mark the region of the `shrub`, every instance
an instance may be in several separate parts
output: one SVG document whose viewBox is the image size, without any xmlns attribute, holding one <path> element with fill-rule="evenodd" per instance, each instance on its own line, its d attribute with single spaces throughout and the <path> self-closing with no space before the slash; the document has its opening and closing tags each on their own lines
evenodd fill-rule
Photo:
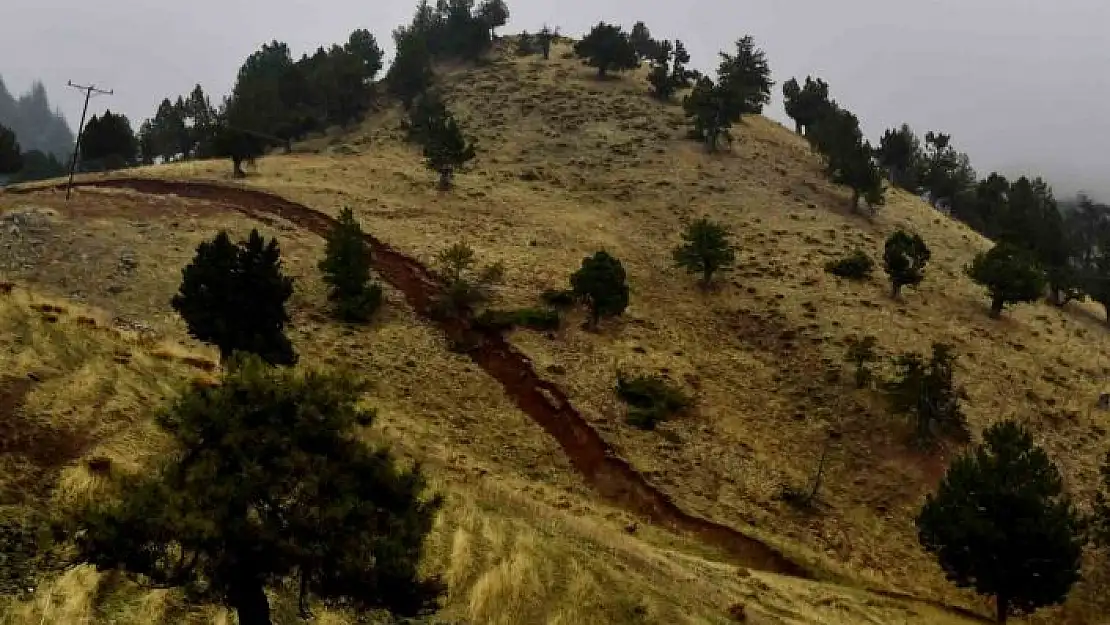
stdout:
<svg viewBox="0 0 1110 625">
<path fill-rule="evenodd" d="M 449 316 L 464 317 L 474 312 L 475 309 L 488 303 L 492 297 L 494 286 L 502 281 L 504 270 L 503 265 L 499 263 L 488 265 L 481 269 L 476 268 L 477 260 L 474 251 L 467 244 L 459 242 L 436 255 L 440 271 L 441 293 L 437 300 L 438 312 Z"/>
<path fill-rule="evenodd" d="M 561 325 L 561 317 L 558 311 L 548 309 L 536 308 L 524 308 L 512 311 L 488 310 L 475 317 L 475 325 L 480 328 L 495 332 L 502 332 L 511 330 L 517 327 L 523 327 L 538 331 L 551 331 L 558 330 Z"/>
<path fill-rule="evenodd" d="M 630 407 L 626 419 L 629 424 L 644 430 L 653 430 L 657 424 L 682 411 L 689 406 L 690 400 L 679 390 L 660 377 L 656 376 L 639 376 L 627 379 L 623 374 L 619 374 L 616 390 L 618 396 Z"/>
<path fill-rule="evenodd" d="M 850 254 L 838 260 L 828 262 L 825 267 L 827 272 L 836 276 L 852 280 L 865 280 L 869 278 L 874 270 L 875 264 L 873 260 L 863 251 L 857 249 Z"/>
<path fill-rule="evenodd" d="M 898 297 L 902 288 L 906 286 L 916 286 L 923 281 L 925 269 L 932 254 L 919 234 L 912 234 L 900 229 L 890 235 L 885 244 L 884 251 L 884 268 L 891 280 L 893 297 Z"/>
<path fill-rule="evenodd" d="M 541 300 L 547 305 L 553 308 L 561 310 L 572 308 L 576 302 L 575 293 L 571 290 L 547 289 L 541 295 Z"/>
<path fill-rule="evenodd" d="M 730 240 L 730 230 L 724 225 L 702 218 L 688 225 L 682 236 L 685 243 L 675 248 L 672 254 L 676 265 L 692 274 L 700 274 L 702 287 L 708 287 L 714 274 L 720 271 L 730 269 L 735 261 L 735 249 Z"/>
<path fill-rule="evenodd" d="M 871 363 L 877 360 L 877 355 L 875 350 L 876 340 L 875 336 L 867 336 L 862 339 L 854 338 L 850 339 L 846 357 L 847 361 L 855 366 L 854 379 L 857 388 L 863 388 L 870 385 L 872 378 Z"/>
</svg>

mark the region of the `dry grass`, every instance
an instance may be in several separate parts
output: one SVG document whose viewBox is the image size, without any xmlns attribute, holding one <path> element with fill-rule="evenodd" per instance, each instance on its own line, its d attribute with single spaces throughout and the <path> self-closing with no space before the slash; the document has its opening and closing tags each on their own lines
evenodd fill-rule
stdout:
<svg viewBox="0 0 1110 625">
<path fill-rule="evenodd" d="M 803 141 L 765 118 L 750 119 L 739 129 L 734 153 L 710 157 L 682 138 L 679 107 L 652 102 L 634 77 L 603 83 L 556 51 L 549 64 L 535 58 L 498 60 L 488 68 L 443 76 L 452 105 L 479 140 L 479 160 L 449 195 L 439 194 L 414 149 L 399 142 L 396 110 L 381 114 L 347 135 L 308 142 L 294 155 L 262 159 L 247 182 L 332 214 L 348 203 L 374 235 L 427 263 L 452 240 L 466 239 L 486 261 L 503 260 L 508 270 L 502 305 L 531 305 L 543 288 L 562 286 L 584 256 L 604 247 L 623 261 L 629 273 L 634 302 L 625 317 L 590 335 L 574 320 L 554 339 L 519 331 L 512 340 L 552 377 L 621 454 L 686 508 L 824 558 L 848 577 L 975 605 L 979 600 L 952 590 L 915 542 L 911 518 L 945 461 L 907 451 L 900 424 L 886 415 L 878 398 L 825 380 L 826 372 L 840 368 L 848 336 L 873 334 L 886 354 L 947 341 L 957 346 L 969 417 L 976 429 L 1010 416 L 1026 422 L 1061 464 L 1073 491 L 1088 496 L 1105 446 L 1106 416 L 1090 409 L 1105 381 L 1106 333 L 1088 309 L 1025 306 L 991 322 L 983 294 L 962 275 L 962 267 L 986 242 L 913 198 L 896 193 L 873 223 L 847 213 L 848 194 L 826 183 Z M 445 572 L 452 589 L 444 614 L 474 622 L 724 622 L 730 605 L 745 602 L 750 623 L 945 623 L 945 617 L 841 588 L 759 575 L 743 577 L 696 546 L 642 526 L 633 537 L 622 530 L 632 519 L 595 501 L 550 439 L 505 399 L 499 387 L 414 318 L 392 291 L 385 316 L 368 329 L 350 329 L 328 322 L 314 265 L 322 243 L 277 221 L 262 228 L 280 236 L 290 273 L 297 276 L 294 341 L 308 363 L 354 364 L 377 382 L 371 402 L 381 410 L 377 433 L 405 457 L 424 460 L 451 501 L 433 539 L 428 567 Z M 198 203 L 82 189 L 83 208 L 68 215 L 50 194 L 0 198 L 0 205 L 36 201 L 90 226 L 92 243 L 124 237 L 150 275 L 97 302 L 151 322 L 169 343 L 186 342 L 166 303 L 194 244 L 220 226 L 244 231 L 252 222 Z M 920 232 L 934 252 L 923 287 L 891 302 L 880 276 L 860 285 L 824 273 L 824 262 L 858 246 L 878 257 L 884 236 L 901 225 Z M 740 246 L 739 267 L 708 295 L 669 261 L 683 222 L 705 214 L 732 226 Z M 664 374 L 697 399 L 692 414 L 648 434 L 627 426 L 612 389 L 619 369 Z M 829 426 L 845 432 L 831 459 L 818 517 L 802 516 L 776 500 L 780 488 L 807 480 Z M 1101 607 L 1097 585 L 1086 584 L 1063 610 L 1048 612 L 1042 622 L 1091 622 Z M 201 162 L 137 169 L 136 175 L 226 180 L 226 162 Z M 56 276 L 27 276 L 65 296 Z M 84 589 L 87 579 L 76 572 L 56 583 Z M 138 210 L 149 223 L 144 234 L 126 223 Z M 61 482 L 79 490 L 85 477 L 75 468 Z M 42 615 L 25 605 L 19 623 Z M 189 229 L 171 225 L 182 215 L 192 215 Z M 151 214 L 155 202 L 165 203 L 166 216 Z M 141 616 L 132 600 L 119 609 Z M 139 423 L 133 437 L 150 438 Z M 178 362 L 150 357 L 160 367 Z"/>
</svg>

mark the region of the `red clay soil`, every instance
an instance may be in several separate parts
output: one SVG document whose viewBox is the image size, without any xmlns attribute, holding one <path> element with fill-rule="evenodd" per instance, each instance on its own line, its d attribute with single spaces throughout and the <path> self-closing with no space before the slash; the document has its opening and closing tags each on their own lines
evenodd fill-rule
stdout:
<svg viewBox="0 0 1110 625">
<path fill-rule="evenodd" d="M 577 470 L 609 501 L 674 531 L 692 533 L 707 543 L 724 549 L 744 567 L 813 580 L 814 574 L 776 549 L 731 528 L 681 511 L 669 496 L 653 486 L 626 461 L 615 455 L 611 447 L 575 409 L 560 387 L 538 376 L 529 359 L 498 333 L 477 330 L 465 319 L 445 319 L 433 313 L 433 300 L 439 289 L 434 274 L 416 260 L 401 253 L 369 234 L 365 238 L 372 247 L 374 267 L 383 279 L 402 292 L 417 314 L 442 329 L 448 338 L 475 347 L 467 352 L 477 365 L 501 383 L 507 394 L 520 408 L 557 440 Z M 273 194 L 215 183 L 148 179 L 116 179 L 85 182 L 78 186 L 128 189 L 146 194 L 173 195 L 219 203 L 255 219 L 275 215 L 318 235 L 325 236 L 335 222 L 331 217 Z M 886 596 L 927 603 L 977 619 L 982 618 L 967 610 L 888 591 L 878 591 Z M 7 192 L 25 192 L 16 188 Z"/>
</svg>

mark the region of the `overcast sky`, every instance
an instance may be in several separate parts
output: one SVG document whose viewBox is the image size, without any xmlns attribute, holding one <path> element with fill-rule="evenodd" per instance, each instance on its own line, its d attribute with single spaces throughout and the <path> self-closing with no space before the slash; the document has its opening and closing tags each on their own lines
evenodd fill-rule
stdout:
<svg viewBox="0 0 1110 625">
<path fill-rule="evenodd" d="M 700 69 L 715 68 L 717 51 L 732 48 L 734 40 L 748 33 L 767 51 L 776 82 L 773 116 L 782 119 L 779 85 L 791 76 L 818 75 L 829 81 L 836 99 L 858 114 L 873 140 L 887 127 L 908 122 L 921 134 L 930 129 L 949 131 L 957 148 L 968 152 L 981 175 L 993 170 L 1043 173 L 1062 195 L 1083 188 L 1110 199 L 1110 115 L 1106 115 L 1110 94 L 1110 3 L 1106 0 L 838 0 L 509 0 L 512 18 L 505 32 L 534 31 L 546 22 L 578 35 L 600 19 L 630 26 L 637 20 L 644 20 L 657 38 L 682 38 Z M 275 38 L 289 43 L 296 55 L 344 39 L 353 28 L 368 28 L 390 52 L 392 28 L 410 19 L 416 0 L 190 0 L 179 2 L 137 0 L 0 0 L 0 73 L 13 93 L 23 93 L 34 79 L 44 80 L 53 103 L 61 108 L 76 127 L 82 95 L 64 87 L 67 80 L 113 88 L 117 95 L 94 100 L 91 110 L 111 109 L 125 112 L 137 126 L 165 96 L 185 93 L 199 81 L 217 102 L 229 90 L 240 62 L 261 44 Z"/>
</svg>

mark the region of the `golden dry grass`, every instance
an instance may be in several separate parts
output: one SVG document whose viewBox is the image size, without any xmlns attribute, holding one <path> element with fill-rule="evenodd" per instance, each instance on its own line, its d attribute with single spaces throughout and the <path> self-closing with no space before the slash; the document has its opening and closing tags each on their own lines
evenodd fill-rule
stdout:
<svg viewBox="0 0 1110 625">
<path fill-rule="evenodd" d="M 442 247 L 463 238 L 486 260 L 502 260 L 508 269 L 498 306 L 530 305 L 543 288 L 562 286 L 584 256 L 603 247 L 621 259 L 629 273 L 634 302 L 624 318 L 593 334 L 580 331 L 577 317 L 554 340 L 523 331 L 512 337 L 624 457 L 685 508 L 819 557 L 849 578 L 978 606 L 982 601 L 952 589 L 915 542 L 911 516 L 942 471 L 944 460 L 907 451 L 900 422 L 886 415 L 878 398 L 825 380 L 826 373 L 840 368 L 848 336 L 874 334 L 882 351 L 925 350 L 935 340 L 957 345 L 970 422 L 976 429 L 1010 416 L 1028 424 L 1062 467 L 1072 490 L 1089 497 L 1105 445 L 1106 416 L 1091 409 L 1106 380 L 1106 333 L 1088 307 L 1020 306 L 999 322 L 987 319 L 983 294 L 962 275 L 962 268 L 987 242 L 913 198 L 895 192 L 874 222 L 847 213 L 847 193 L 827 183 L 804 141 L 766 118 L 745 121 L 733 152 L 711 157 L 682 137 L 680 108 L 648 100 L 640 75 L 601 83 L 557 49 L 551 60 L 501 58 L 483 69 L 445 72 L 442 79 L 453 107 L 479 142 L 479 161 L 450 194 L 439 194 L 414 149 L 400 142 L 397 111 L 380 113 L 350 133 L 306 142 L 294 155 L 263 158 L 246 184 L 272 191 L 332 215 L 349 203 L 368 231 L 428 264 Z M 365 330 L 328 323 L 314 266 L 321 242 L 276 221 L 261 228 L 280 237 L 290 273 L 298 278 L 293 339 L 307 363 L 358 364 L 377 382 L 370 401 L 381 410 L 377 433 L 406 457 L 425 461 L 451 502 L 431 542 L 429 568 L 445 572 L 452 587 L 445 614 L 478 623 L 721 622 L 733 603 L 744 603 L 754 623 L 945 623 L 949 617 L 839 587 L 761 575 L 742 577 L 698 546 L 642 526 L 634 537 L 622 530 L 632 519 L 595 501 L 555 445 L 465 358 L 448 353 L 441 337 L 418 322 L 393 291 L 384 318 Z M 221 226 L 241 231 L 255 224 L 232 214 L 209 212 L 202 203 L 81 189 L 82 211 L 106 215 L 89 240 L 127 239 L 151 278 L 97 302 L 151 321 L 168 342 L 186 342 L 166 303 L 194 244 Z M 895 303 L 879 277 L 865 284 L 846 283 L 823 272 L 824 262 L 858 246 L 878 258 L 884 237 L 898 226 L 918 230 L 934 251 L 926 283 Z M 652 435 L 627 427 L 612 391 L 618 370 L 663 373 L 696 398 L 696 410 Z M 731 225 L 740 247 L 738 268 L 709 294 L 669 261 L 684 221 L 705 215 Z M 807 480 L 829 427 L 845 434 L 832 454 L 818 517 L 795 513 L 775 499 L 781 488 Z M 1063 610 L 1047 611 L 1037 622 L 1098 622 L 1101 585 L 1086 583 Z M 198 162 L 137 169 L 136 176 L 227 180 L 226 162 Z M 38 194 L 21 198 L 0 196 L 0 206 L 44 202 L 68 219 L 54 196 Z M 127 233 L 126 216 L 140 210 L 155 234 Z M 169 225 L 182 213 L 198 215 L 192 231 Z M 56 583 L 86 588 L 88 579 L 73 573 Z M 156 217 L 141 206 L 167 202 L 166 217 Z M 60 294 L 56 277 L 27 276 Z M 18 623 L 42 614 L 24 604 Z"/>
</svg>

